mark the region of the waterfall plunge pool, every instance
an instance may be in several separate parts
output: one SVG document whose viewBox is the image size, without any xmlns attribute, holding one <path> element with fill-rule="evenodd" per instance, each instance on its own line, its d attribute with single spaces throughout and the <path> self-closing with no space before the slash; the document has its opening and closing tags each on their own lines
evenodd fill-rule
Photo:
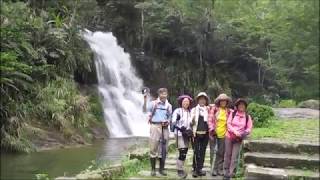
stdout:
<svg viewBox="0 0 320 180">
<path fill-rule="evenodd" d="M 99 163 L 103 161 L 112 164 L 120 162 L 121 160 L 127 153 L 129 148 L 138 145 L 146 144 L 148 142 L 148 138 L 144 137 L 130 137 L 126 138 L 110 138 L 104 141 L 95 142 L 93 145 L 85 146 L 74 148 L 57 149 L 49 150 L 27 154 L 1 153 L 1 179 L 11 180 L 12 179 L 35 179 L 35 174 L 49 174 L 49 177 L 52 178 L 66 174 L 68 176 L 74 175 L 85 169 L 95 161 Z"/>
</svg>

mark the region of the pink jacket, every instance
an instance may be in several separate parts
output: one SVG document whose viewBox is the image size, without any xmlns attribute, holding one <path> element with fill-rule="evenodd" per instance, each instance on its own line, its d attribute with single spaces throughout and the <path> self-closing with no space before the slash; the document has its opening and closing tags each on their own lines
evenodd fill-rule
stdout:
<svg viewBox="0 0 320 180">
<path fill-rule="evenodd" d="M 208 120 L 209 132 L 213 130 L 215 130 L 216 126 L 216 118 L 218 117 L 219 107 L 213 106 L 211 106 L 209 112 L 208 116 Z M 231 113 L 232 115 L 233 110 L 228 108 L 227 111 L 227 118 L 225 119 L 228 119 L 228 117 Z"/>
<path fill-rule="evenodd" d="M 227 131 L 226 135 L 229 139 L 230 138 L 232 137 L 232 133 L 235 134 L 236 132 L 242 136 L 242 138 L 246 136 L 251 133 L 251 132 L 253 125 L 252 119 L 250 115 L 248 115 L 247 125 L 246 122 L 246 113 L 237 111 L 233 119 L 232 116 L 233 113 L 230 113 L 227 122 Z"/>
</svg>

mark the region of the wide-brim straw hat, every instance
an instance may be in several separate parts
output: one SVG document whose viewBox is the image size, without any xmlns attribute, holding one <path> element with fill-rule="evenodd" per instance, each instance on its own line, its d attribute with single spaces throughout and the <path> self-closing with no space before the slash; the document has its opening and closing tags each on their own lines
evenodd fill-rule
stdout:
<svg viewBox="0 0 320 180">
<path fill-rule="evenodd" d="M 226 103 L 229 104 L 231 103 L 231 98 L 225 94 L 223 94 L 225 93 L 221 94 L 215 99 L 214 103 L 217 105 L 219 105 L 220 101 L 224 100 L 228 102 Z"/>
<path fill-rule="evenodd" d="M 206 100 L 206 105 L 210 104 L 209 103 L 209 99 L 208 95 L 204 92 L 200 92 L 196 97 L 196 99 L 197 103 L 200 97 L 204 97 Z"/>
<path fill-rule="evenodd" d="M 246 100 L 243 98 L 238 98 L 235 102 L 235 106 L 237 107 L 241 102 L 244 103 L 247 108 L 248 104 L 247 100 Z"/>
<path fill-rule="evenodd" d="M 187 98 L 188 100 L 189 98 L 190 103 L 190 107 L 193 100 L 189 95 L 180 95 L 177 99 L 178 103 L 181 108 L 183 99 Z"/>
</svg>

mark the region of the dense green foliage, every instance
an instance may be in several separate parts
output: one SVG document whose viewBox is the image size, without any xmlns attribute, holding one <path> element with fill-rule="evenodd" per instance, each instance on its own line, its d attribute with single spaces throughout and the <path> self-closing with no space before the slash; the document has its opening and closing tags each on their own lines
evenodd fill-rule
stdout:
<svg viewBox="0 0 320 180">
<path fill-rule="evenodd" d="M 265 105 L 261 105 L 256 103 L 250 103 L 247 110 L 248 110 L 248 112 L 251 116 L 253 119 L 254 128 L 255 127 L 262 127 L 267 126 L 275 115 L 271 107 Z"/>
<path fill-rule="evenodd" d="M 291 98 L 299 101 L 311 98 L 318 99 L 319 93 L 319 1 L 315 0 L 300 1 L 280 0 L 206 0 L 199 1 L 187 0 L 160 1 L 156 0 L 147 1 L 100 1 L 101 17 L 96 17 L 98 25 L 115 33 L 121 43 L 131 50 L 139 71 L 147 84 L 152 87 L 168 86 L 174 96 L 185 91 L 195 94 L 200 90 L 206 90 L 210 95 L 215 96 L 222 91 L 238 96 L 262 97 L 263 95 L 270 96 L 273 104 L 276 98 Z"/>
<path fill-rule="evenodd" d="M 79 28 L 77 25 L 75 9 L 77 6 L 77 2 L 69 3 L 53 2 L 48 1 L 45 7 L 38 7 L 40 4 L 29 2 L 30 4 L 23 2 L 1 2 L 1 77 L 0 81 L 1 95 L 1 110 L 0 114 L 1 122 L 1 149 L 13 151 L 29 151 L 31 146 L 20 131 L 21 127 L 26 123 L 39 122 L 45 126 L 51 127 L 63 132 L 66 137 L 72 137 L 74 129 L 84 128 L 88 127 L 89 122 L 97 119 L 97 111 L 101 108 L 98 101 L 92 100 L 93 97 L 82 95 L 74 81 L 74 76 L 79 72 L 84 75 L 88 74 L 92 69 L 92 55 L 87 45 L 82 39 L 79 33 Z"/>
<path fill-rule="evenodd" d="M 145 84 L 153 90 L 162 86 L 169 87 L 171 102 L 175 102 L 176 95 L 187 92 L 191 94 L 206 91 L 213 98 L 223 91 L 234 97 L 248 97 L 258 102 L 271 105 L 282 99 L 293 99 L 296 103 L 308 99 L 319 99 L 319 0 L 296 1 L 290 0 L 175 0 L 168 1 L 156 0 L 78 0 L 74 1 L 58 0 L 6 0 L 1 2 L 1 44 L 0 59 L 1 77 L 0 81 L 1 99 L 1 138 L 6 137 L 22 140 L 21 134 L 16 129 L 25 123 L 36 121 L 57 129 L 68 135 L 73 132 L 70 128 L 85 128 L 91 120 L 101 119 L 102 113 L 96 94 L 84 95 L 80 93 L 78 84 L 95 83 L 96 79 L 92 53 L 79 32 L 85 28 L 92 30 L 112 31 L 120 43 L 130 54 L 139 74 L 144 80 Z"/>
</svg>

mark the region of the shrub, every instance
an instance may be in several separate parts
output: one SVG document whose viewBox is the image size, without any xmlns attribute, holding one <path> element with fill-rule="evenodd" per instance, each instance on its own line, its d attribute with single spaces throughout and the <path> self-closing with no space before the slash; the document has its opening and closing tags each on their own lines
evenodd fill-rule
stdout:
<svg viewBox="0 0 320 180">
<path fill-rule="evenodd" d="M 35 151 L 35 147 L 25 138 L 20 136 L 15 136 L 17 135 L 10 134 L 3 129 L 5 128 L 2 128 L 1 131 L 1 149 L 2 151 L 15 152 L 25 152 L 27 153 Z"/>
<path fill-rule="evenodd" d="M 292 108 L 296 107 L 296 101 L 291 99 L 287 100 L 281 100 L 278 106 L 278 107 L 283 108 Z"/>
<path fill-rule="evenodd" d="M 56 80 L 49 82 L 47 86 L 39 90 L 39 93 L 36 100 L 38 102 L 33 111 L 37 118 L 49 125 L 54 125 L 57 129 L 62 130 L 66 128 L 76 127 L 74 128 L 88 127 L 89 121 L 94 119 L 94 116 L 90 113 L 90 109 L 89 98 L 81 95 L 74 82 L 70 80 L 62 78 L 57 78 Z M 68 133 L 65 134 L 68 135 Z"/>
<path fill-rule="evenodd" d="M 248 112 L 251 116 L 253 119 L 254 127 L 260 127 L 267 126 L 272 119 L 273 117 L 274 119 L 274 113 L 271 107 L 270 106 L 262 105 L 255 103 L 250 103 L 248 107 Z"/>
<path fill-rule="evenodd" d="M 37 174 L 35 175 L 36 179 L 37 180 L 50 180 L 49 175 L 47 174 Z"/>
<path fill-rule="evenodd" d="M 95 117 L 98 121 L 103 122 L 104 120 L 103 108 L 98 95 L 95 91 L 94 93 L 91 93 L 89 97 L 90 108 L 91 112 Z"/>
</svg>

